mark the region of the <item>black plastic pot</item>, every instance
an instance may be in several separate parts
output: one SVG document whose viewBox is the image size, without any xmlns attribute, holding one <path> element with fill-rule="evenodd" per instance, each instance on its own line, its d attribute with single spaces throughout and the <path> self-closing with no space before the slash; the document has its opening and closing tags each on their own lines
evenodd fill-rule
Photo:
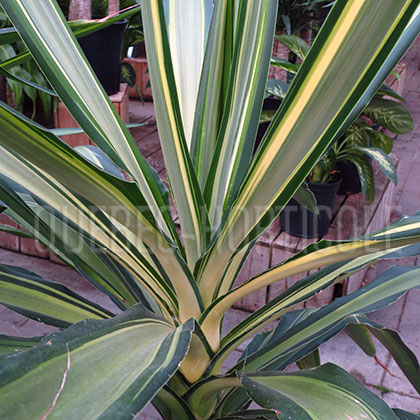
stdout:
<svg viewBox="0 0 420 420">
<path fill-rule="evenodd" d="M 134 58 L 146 58 L 146 53 L 145 42 L 143 41 L 137 45 L 133 47 L 133 51 L 132 56 Z"/>
<path fill-rule="evenodd" d="M 352 162 L 348 161 L 339 161 L 337 164 L 337 168 L 341 175 L 342 181 L 338 190 L 337 193 L 339 195 L 356 194 L 362 192 L 360 179 L 358 171 L 356 166 Z"/>
<path fill-rule="evenodd" d="M 121 75 L 121 61 L 123 33 L 128 20 L 122 20 L 101 30 L 83 37 L 79 39 L 79 43 L 94 71 L 105 90 L 108 95 L 116 94 L 119 90 Z"/>
<path fill-rule="evenodd" d="M 286 232 L 294 236 L 306 238 L 319 238 L 327 234 L 332 220 L 334 206 L 337 193 L 341 180 L 330 183 L 313 183 L 309 182 L 308 186 L 314 194 L 316 198 L 319 211 L 319 215 L 317 215 L 301 205 L 292 198 L 280 214 L 280 223 Z"/>
</svg>

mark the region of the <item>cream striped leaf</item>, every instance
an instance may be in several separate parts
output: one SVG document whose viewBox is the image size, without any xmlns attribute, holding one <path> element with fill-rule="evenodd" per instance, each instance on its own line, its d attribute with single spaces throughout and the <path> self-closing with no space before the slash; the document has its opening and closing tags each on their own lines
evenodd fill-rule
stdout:
<svg viewBox="0 0 420 420">
<path fill-rule="evenodd" d="M 0 267 L 0 303 L 5 306 L 30 318 L 52 325 L 62 328 L 85 319 L 105 319 L 114 316 L 111 312 L 88 300 L 73 292 L 69 289 L 61 284 L 48 281 L 41 278 L 36 274 L 25 269 L 1 264 Z"/>
<path fill-rule="evenodd" d="M 179 105 L 185 134 L 185 139 L 189 150 L 191 146 L 191 141 L 197 98 L 205 51 L 210 20 L 213 10 L 213 0 L 165 0 L 165 11 L 167 23 L 169 43 L 174 74 L 179 101 Z"/>
<path fill-rule="evenodd" d="M 190 157 L 185 135 L 180 107 L 179 96 L 176 87 L 175 77 L 172 62 L 163 4 L 156 0 L 143 3 L 142 13 L 150 73 L 157 121 L 162 149 L 174 199 L 178 212 L 187 258 L 188 265 L 192 271 L 196 262 L 206 248 L 210 233 L 206 209 Z"/>
<path fill-rule="evenodd" d="M 199 277 L 200 289 L 206 306 L 212 300 L 219 281 L 234 254 L 263 231 L 294 193 L 324 150 L 342 128 L 352 110 L 361 105 L 360 101 L 364 93 L 372 82 L 383 82 L 375 79 L 416 10 L 419 2 L 411 0 L 386 0 L 379 3 L 374 0 L 361 2 L 337 1 L 303 64 L 290 89 L 250 167 L 234 204 L 226 209 L 224 222 L 219 234 L 212 247 L 201 263 Z"/>
<path fill-rule="evenodd" d="M 71 31 L 66 24 L 58 5 L 54 2 L 34 2 L 30 0 L 4 0 L 2 5 L 21 37 L 25 42 L 53 88 L 78 123 L 95 144 L 103 150 L 116 164 L 130 173 L 139 185 L 162 230 L 180 245 L 168 208 L 168 196 L 165 188 L 154 171 L 140 153 L 137 146 L 90 67 Z"/>
<path fill-rule="evenodd" d="M 92 212 L 92 205 L 83 201 L 57 182 L 53 177 L 49 177 L 12 153 L 3 148 L 0 157 L 2 168 L 13 181 L 28 188 L 32 193 L 64 217 L 63 222 L 71 223 L 86 236 L 94 240 L 102 247 L 107 249 L 121 261 L 142 283 L 150 291 L 161 300 L 170 302 L 173 311 L 177 314 L 177 302 L 171 290 L 172 285 L 165 283 L 156 271 L 155 266 L 150 264 L 147 252 L 140 253 L 141 249 L 138 245 L 142 241 L 133 234 L 123 237 L 115 233 L 123 225 L 112 224 L 100 217 L 100 211 Z M 33 220 L 35 232 L 43 227 L 37 222 L 44 217 L 45 226 L 40 238 L 44 243 L 50 245 L 54 251 L 57 251 L 57 239 L 62 238 L 67 246 L 72 234 L 71 226 L 68 230 L 59 231 L 60 221 L 54 213 L 48 213 L 44 216 L 39 212 L 35 215 L 27 214 L 28 208 L 25 213 L 19 212 L 16 200 L 3 194 L 1 199 L 15 210 L 28 226 L 24 224 L 27 228 L 31 228 L 30 221 Z M 133 304 L 132 297 L 127 296 L 122 285 L 115 284 L 112 289 L 104 285 L 108 291 Z M 72 263 L 76 255 L 72 246 L 67 248 L 70 252 L 68 262 Z M 86 260 L 86 270 L 95 261 L 90 258 Z M 184 284 L 181 288 L 182 293 L 188 292 L 188 288 Z M 90 255 L 86 252 L 80 257 L 84 260 Z M 127 248 L 127 239 L 134 242 L 131 246 Z M 109 280 L 113 277 L 104 276 Z"/>
<path fill-rule="evenodd" d="M 110 320 L 81 322 L 70 327 L 63 332 L 47 336 L 38 344 L 28 351 L 15 354 L 0 356 L 0 417 L 9 419 L 40 418 L 58 419 L 79 417 L 84 418 L 107 418 L 130 419 L 141 411 L 144 407 L 173 375 L 187 352 L 194 324 L 192 320 L 175 329 L 165 321 L 161 320 L 137 305 L 125 313 Z M 32 395 L 38 398 L 28 398 Z"/>
<path fill-rule="evenodd" d="M 415 243 L 420 241 L 420 219 L 418 215 L 410 218 L 404 218 L 385 229 L 361 239 L 340 243 L 324 241 L 311 245 L 298 255 L 283 263 L 246 282 L 213 302 L 201 318 L 201 324 L 204 332 L 212 347 L 217 348 L 219 344 L 219 337 L 220 329 L 215 327 L 220 325 L 224 313 L 239 300 L 253 292 L 285 278 L 307 271 L 325 266 L 348 261 L 337 267 L 332 266 L 324 269 L 327 275 L 323 276 L 323 270 L 313 275 L 315 283 L 310 282 L 297 293 L 293 288 L 286 292 L 286 296 L 290 295 L 290 300 L 276 299 L 251 316 L 253 325 L 249 324 L 246 328 L 246 334 L 251 334 L 279 316 L 281 310 L 290 310 L 292 306 L 308 298 L 331 283 L 348 270 L 353 270 L 374 260 L 383 257 L 401 247 Z M 245 334 L 242 326 L 235 329 L 244 338 Z M 236 332 L 230 332 L 230 337 L 235 336 Z M 287 300 L 287 304 L 283 305 Z"/>
<path fill-rule="evenodd" d="M 205 198 L 209 208 L 209 215 L 213 230 L 217 230 L 221 221 L 222 211 L 226 203 L 239 185 L 243 177 L 251 159 L 264 96 L 272 45 L 272 35 L 274 31 L 277 3 L 273 0 L 263 0 L 256 2 L 241 2 L 238 12 L 236 33 L 229 82 L 215 150 L 205 186 Z"/>
</svg>

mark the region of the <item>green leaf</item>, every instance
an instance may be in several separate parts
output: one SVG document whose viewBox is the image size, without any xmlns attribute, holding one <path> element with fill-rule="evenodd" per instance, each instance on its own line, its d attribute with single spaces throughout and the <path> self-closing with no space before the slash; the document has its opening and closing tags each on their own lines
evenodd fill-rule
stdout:
<svg viewBox="0 0 420 420">
<path fill-rule="evenodd" d="M 344 330 L 346 333 L 368 356 L 373 357 L 376 355 L 376 348 L 374 343 L 367 329 L 364 325 L 357 323 L 352 323 L 347 325 Z"/>
<path fill-rule="evenodd" d="M 373 98 L 362 114 L 364 114 L 377 124 L 386 128 L 396 134 L 405 134 L 414 130 L 414 125 L 413 120 L 409 112 L 399 103 L 395 101 L 382 98 Z"/>
<path fill-rule="evenodd" d="M 362 155 L 348 153 L 346 156 L 346 160 L 350 161 L 356 166 L 359 176 L 360 181 L 362 188 L 362 192 L 368 199 L 371 204 L 374 199 L 375 195 L 374 172 L 371 164 L 367 158 Z"/>
<path fill-rule="evenodd" d="M 399 367 L 416 390 L 416 391 L 420 393 L 420 365 L 415 355 L 412 350 L 406 346 L 397 332 L 386 328 L 369 320 L 366 316 L 359 316 L 356 321 L 366 328 L 374 337 L 378 339 L 381 343 L 390 353 Z"/>
<path fill-rule="evenodd" d="M 386 306 L 393 302 L 408 290 L 420 286 L 419 269 L 415 267 L 394 266 L 368 285 L 349 295 L 335 300 L 307 317 L 284 333 L 279 335 L 255 353 L 247 358 L 244 370 L 249 371 L 257 369 L 282 369 L 309 353 L 346 326 L 355 314 L 370 312 Z M 240 369 L 245 364 L 242 362 L 234 368 Z"/>
<path fill-rule="evenodd" d="M 299 204 L 305 207 L 310 210 L 310 211 L 316 215 L 320 214 L 319 213 L 319 210 L 317 206 L 317 203 L 316 198 L 312 191 L 311 191 L 306 183 L 303 183 L 296 192 L 293 197 Z"/>
<path fill-rule="evenodd" d="M 298 367 L 302 370 L 307 369 L 319 367 L 321 364 L 320 354 L 318 349 L 315 349 L 314 351 L 300 359 L 300 360 L 296 362 Z"/>
<path fill-rule="evenodd" d="M 272 57 L 270 63 L 270 65 L 281 68 L 294 74 L 298 72 L 300 66 L 301 65 L 292 63 L 285 59 L 276 57 Z"/>
<path fill-rule="evenodd" d="M 52 325 L 59 327 L 66 327 L 74 323 L 88 318 L 97 319 L 104 319 L 114 315 L 111 312 L 73 292 L 63 285 L 45 280 L 34 273 L 22 268 L 4 265 L 0 265 L 0 303 L 15 311 L 33 319 Z"/>
<path fill-rule="evenodd" d="M 51 85 L 79 125 L 94 143 L 99 147 L 119 166 L 130 174 L 137 181 L 148 204 L 156 216 L 160 227 L 164 232 L 181 246 L 169 212 L 168 198 L 166 189 L 155 172 L 141 155 L 137 146 L 93 72 L 76 41 L 57 4 L 51 2 L 43 3 L 42 7 L 28 0 L 18 3 L 14 0 L 6 0 L 2 4 L 9 17 Z M 92 30 L 92 23 L 87 22 L 79 32 L 85 35 Z M 94 25 L 93 31 L 97 30 L 99 25 Z M 108 26 L 110 19 L 103 25 Z"/>
<path fill-rule="evenodd" d="M 74 325 L 60 333 L 49 335 L 38 344 L 28 351 L 0 357 L 0 416 L 7 419 L 38 418 L 47 417 L 52 419 L 75 418 L 108 418 L 131 419 L 146 405 L 174 374 L 187 352 L 194 324 L 192 320 L 176 329 L 169 324 L 143 309 L 141 305 L 137 305 L 121 315 L 106 321 L 85 321 Z"/>
<path fill-rule="evenodd" d="M 27 350 L 31 348 L 40 341 L 44 337 L 31 337 L 27 338 L 2 335 L 0 333 L 0 355 L 4 354 L 8 354 Z"/>
<path fill-rule="evenodd" d="M 10 80 L 12 80 L 20 83 L 48 94 L 49 95 L 53 96 L 57 96 L 54 91 L 43 86 L 37 83 L 35 83 L 27 78 L 21 77 L 20 75 L 11 73 L 11 72 L 5 70 L 0 67 L 0 74 Z M 23 69 L 20 69 L 19 72 L 22 72 Z"/>
<path fill-rule="evenodd" d="M 394 413 L 397 417 L 400 420 L 419 420 L 420 418 L 420 416 L 417 415 L 400 409 L 393 409 Z"/>
<path fill-rule="evenodd" d="M 332 364 L 327 364 L 309 371 L 288 373 L 268 372 L 251 375 L 242 375 L 240 378 L 246 391 L 255 402 L 264 408 L 272 410 L 282 418 L 290 418 L 302 420 L 312 420 L 328 418 L 334 419 L 357 418 L 364 418 L 374 420 L 395 420 L 395 416 L 392 411 L 383 400 L 365 388 L 347 372 L 343 369 Z"/>
<path fill-rule="evenodd" d="M 361 151 L 366 155 L 369 156 L 376 161 L 383 174 L 395 184 L 398 182 L 397 177 L 397 172 L 394 163 L 390 157 L 382 150 L 378 148 L 372 147 L 367 148 L 363 147 L 357 147 L 355 148 Z"/>
<path fill-rule="evenodd" d="M 266 90 L 267 94 L 275 96 L 281 99 L 284 99 L 290 86 L 289 83 L 279 80 L 271 78 L 268 78 L 267 81 Z"/>
<path fill-rule="evenodd" d="M 170 182 L 174 200 L 176 204 L 185 246 L 188 266 L 192 271 L 196 262 L 207 245 L 211 231 L 203 198 L 190 156 L 186 136 L 180 99 L 181 92 L 177 92 L 176 76 L 176 70 L 173 65 L 173 59 L 171 55 L 164 8 L 162 3 L 151 3 L 147 2 L 142 5 L 142 13 L 149 67 L 155 105 L 156 116 L 166 168 Z"/>
<path fill-rule="evenodd" d="M 310 47 L 303 39 L 296 35 L 290 35 L 283 34 L 275 36 L 277 40 L 288 48 L 302 60 L 304 60 L 309 51 Z"/>
<path fill-rule="evenodd" d="M 219 283 L 223 281 L 223 275 L 236 253 L 259 236 L 270 224 L 289 200 L 328 146 L 342 131 L 345 122 L 347 127 L 356 117 L 352 115 L 352 121 L 347 120 L 355 109 L 359 113 L 387 75 L 380 73 L 388 56 L 395 58 L 404 53 L 407 43 L 397 43 L 416 11 L 417 5 L 410 1 L 404 1 L 397 9 L 393 0 L 381 1 L 381 8 L 376 1 L 370 0 L 362 3 L 340 1 L 336 2 L 293 82 L 279 111 L 274 119 L 254 157 L 234 202 L 224 210 L 223 224 L 207 253 L 201 260 L 197 272 L 200 290 L 206 303 L 218 297 Z M 409 38 L 414 37 L 420 21 L 415 21 L 413 29 L 409 28 Z M 253 209 L 245 214 L 244 209 Z"/>
<path fill-rule="evenodd" d="M 48 118 L 51 113 L 52 107 L 51 108 L 52 102 L 52 96 L 47 93 L 40 91 L 38 92 L 40 96 L 44 112 L 45 117 Z M 45 78 L 42 73 L 38 71 L 34 71 L 32 75 L 35 80 L 36 80 L 38 84 L 47 88 L 48 84 Z"/>
<path fill-rule="evenodd" d="M 28 232 L 21 229 L 12 227 L 8 225 L 0 224 L 0 231 L 3 232 L 8 233 L 24 238 L 33 239 L 34 237 L 32 234 Z"/>
<path fill-rule="evenodd" d="M 134 69 L 130 63 L 124 62 L 122 63 L 121 76 L 121 82 L 126 83 L 131 87 L 135 86 L 136 82 L 136 73 Z"/>
<path fill-rule="evenodd" d="M 270 122 L 271 122 L 274 116 L 276 111 L 272 110 L 263 110 L 261 113 L 259 122 L 261 123 Z"/>
<path fill-rule="evenodd" d="M 402 102 L 405 102 L 404 98 L 403 98 L 394 90 L 390 87 L 385 84 L 383 84 L 378 90 L 376 93 L 377 96 L 386 96 L 391 97 L 398 100 Z"/>
<path fill-rule="evenodd" d="M 388 154 L 392 151 L 393 145 L 393 139 L 387 135 L 379 131 L 373 130 L 368 130 L 368 135 L 370 139 L 372 146 L 378 148 L 382 150 L 386 153 Z"/>
</svg>

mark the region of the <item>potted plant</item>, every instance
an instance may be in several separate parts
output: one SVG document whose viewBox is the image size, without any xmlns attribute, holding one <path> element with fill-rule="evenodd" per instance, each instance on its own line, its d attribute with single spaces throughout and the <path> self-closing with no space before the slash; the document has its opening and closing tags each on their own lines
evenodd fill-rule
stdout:
<svg viewBox="0 0 420 420">
<path fill-rule="evenodd" d="M 122 60 L 123 58 L 122 80 L 129 84 L 129 95 L 131 98 L 151 100 L 152 94 L 150 86 L 145 46 L 141 13 L 138 13 L 130 18 L 126 29 L 124 33 Z M 124 3 L 121 3 L 122 7 L 127 7 L 136 2 L 133 0 L 124 0 Z"/>
<path fill-rule="evenodd" d="M 393 100 L 384 98 L 385 94 L 399 98 L 397 94 L 384 85 L 376 94 L 368 105 L 354 123 L 350 126 L 339 140 L 335 142 L 314 167 L 308 178 L 308 187 L 313 192 L 319 208 L 319 214 L 315 214 L 294 200 L 287 204 L 281 216 L 281 221 L 286 231 L 295 236 L 312 238 L 324 236 L 327 232 L 332 218 L 336 194 L 353 194 L 361 192 L 366 196 L 369 202 L 373 202 L 375 195 L 375 188 L 374 171 L 372 165 L 375 161 L 385 176 L 396 184 L 397 176 L 393 161 L 388 155 L 392 151 L 393 140 L 379 129 L 383 127 L 396 134 L 408 133 L 414 129 L 413 121 L 409 112 L 399 103 Z"/>
<path fill-rule="evenodd" d="M 341 172 L 342 182 L 337 194 L 355 194 L 362 191 L 372 203 L 375 193 L 373 174 L 369 164 L 372 160 L 372 153 L 361 153 L 357 150 L 358 146 L 372 150 L 377 149 L 381 150 L 388 155 L 393 149 L 393 140 L 385 132 L 385 130 L 394 134 L 407 134 L 415 128 L 412 117 L 403 104 L 391 99 L 392 97 L 403 102 L 403 99 L 384 84 L 359 117 L 347 130 L 337 146 L 337 169 Z M 384 163 L 384 159 L 377 152 L 376 156 Z M 390 174 L 385 170 L 385 176 Z M 381 164 L 380 169 L 385 169 Z"/>
<path fill-rule="evenodd" d="M 342 137 L 334 144 L 314 168 L 308 179 L 308 187 L 313 193 L 321 210 L 315 213 L 295 200 L 291 199 L 279 218 L 287 233 L 300 237 L 314 238 L 324 236 L 328 231 L 332 218 L 336 194 L 354 194 L 362 191 L 372 203 L 375 193 L 372 160 L 376 160 L 387 177 L 396 183 L 396 175 L 393 163 L 387 156 L 391 151 L 393 144 L 392 139 L 382 131 L 386 129 L 395 134 L 406 134 L 414 129 L 413 120 L 410 114 L 402 104 L 404 100 L 392 89 L 385 85 L 382 85 L 360 116 L 346 131 Z M 275 113 L 288 90 L 288 82 L 268 78 L 266 90 L 269 97 L 264 103 L 257 139 L 257 145 L 261 141 Z M 310 46 L 298 36 L 281 35 L 276 36 L 281 43 L 302 60 L 306 57 Z M 272 57 L 271 64 L 288 71 L 294 77 L 301 65 L 286 60 Z"/>
<path fill-rule="evenodd" d="M 147 1 L 142 6 L 146 44 L 161 143 L 171 187 L 170 193 L 147 163 L 90 70 L 86 67 L 52 2 L 46 2 L 41 14 L 35 1 L 2 0 L 3 6 L 55 89 L 82 128 L 124 174 L 116 177 L 60 141 L 56 136 L 0 102 L 0 198 L 9 212 L 117 305 L 109 310 L 58 284 L 16 267 L 0 265 L 0 302 L 33 319 L 56 325 L 60 330 L 56 334 L 28 339 L 1 335 L 0 378 L 0 417 L 9 419 L 34 418 L 133 418 L 151 401 L 165 419 L 270 418 L 370 418 L 374 420 L 398 420 L 411 414 L 393 410 L 343 369 L 329 363 L 319 366 L 318 347 L 349 324 L 361 335 L 373 334 L 388 348 L 413 385 L 419 389 L 418 360 L 395 333 L 369 320 L 364 313 L 390 304 L 410 288 L 420 286 L 419 267 L 393 267 L 367 286 L 318 310 L 293 308 L 327 287 L 376 260 L 397 253 L 405 257 L 420 240 L 420 216 L 407 217 L 375 234 L 344 243 L 324 242 L 310 246 L 302 252 L 237 287 L 233 287 L 240 266 L 261 233 L 269 226 L 349 118 L 351 109 L 360 112 L 416 34 L 409 23 L 413 15 L 417 26 L 417 1 L 383 2 L 379 16 L 376 0 L 359 3 L 338 0 L 328 18 L 254 157 L 252 153 L 263 99 L 275 24 L 275 1 L 239 2 L 237 15 L 226 15 L 225 2 L 215 2 L 216 8 L 199 12 L 214 16 L 209 27 L 194 15 L 188 20 L 184 2 L 172 1 L 178 30 L 188 26 L 196 39 L 208 33 L 203 69 L 199 65 L 200 87 L 179 93 L 173 72 L 186 63 L 172 62 L 172 53 L 185 45 L 170 44 L 163 2 Z M 250 315 L 221 337 L 225 313 L 240 298 L 292 275 L 320 268 Z M 174 196 L 183 237 L 179 236 L 169 209 L 169 193 Z M 254 337 L 238 360 L 233 360 L 222 375 L 222 365 L 235 356 L 234 350 L 249 338 Z M 225 50 L 224 33 L 236 30 L 234 55 Z M 286 367 L 295 363 L 315 367 L 297 372 L 285 372 Z M 184 112 L 186 100 L 196 99 L 197 109 L 191 114 Z M 196 120 L 190 137 L 183 128 L 188 118 Z M 280 317 L 276 330 L 257 333 Z M 25 187 L 29 194 L 19 194 L 11 180 Z M 354 33 L 364 33 L 354 50 Z M 254 400 L 261 409 L 246 411 Z M 337 48 L 343 53 L 335 56 L 329 48 Z M 317 120 L 307 117 L 318 110 Z M 324 82 L 335 92 L 325 91 Z"/>
<path fill-rule="evenodd" d="M 108 95 L 116 94 L 120 88 L 122 66 L 121 62 L 124 32 L 128 21 L 124 19 L 116 22 L 112 25 L 83 37 L 78 40 L 80 45 L 87 57 L 94 71 Z M 119 0 L 102 1 L 98 0 L 89 1 L 85 0 L 70 0 L 68 20 L 89 20 L 93 17 L 97 19 L 118 14 L 119 10 Z"/>
</svg>

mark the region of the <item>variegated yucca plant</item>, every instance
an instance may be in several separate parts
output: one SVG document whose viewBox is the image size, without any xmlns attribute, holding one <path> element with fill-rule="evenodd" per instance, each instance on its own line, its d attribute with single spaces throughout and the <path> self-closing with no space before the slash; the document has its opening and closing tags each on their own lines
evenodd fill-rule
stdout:
<svg viewBox="0 0 420 420">
<path fill-rule="evenodd" d="M 375 355 L 372 334 L 388 348 L 414 387 L 420 392 L 419 364 L 395 332 L 369 321 L 365 313 L 388 305 L 409 289 L 420 286 L 420 267 L 393 267 L 368 285 L 319 309 L 293 310 L 299 303 L 379 259 L 416 254 L 420 237 L 420 215 L 409 216 L 374 234 L 344 242 L 324 241 L 311 245 L 296 256 L 238 286 L 234 286 L 237 274 L 257 239 L 296 191 L 329 144 L 351 125 L 420 30 L 419 0 L 337 0 L 256 153 L 252 154 L 265 89 L 276 18 L 276 0 L 235 1 L 221 0 L 144 0 L 141 6 L 157 124 L 170 186 L 170 194 L 142 155 L 92 72 L 54 0 L 0 0 L 4 9 L 54 90 L 89 137 L 119 170 L 110 173 L 104 164 L 69 147 L 54 132 L 37 125 L 3 103 L 0 107 L 0 197 L 8 214 L 112 300 L 115 310 L 106 309 L 59 285 L 19 268 L 1 265 L 0 303 L 30 318 L 61 328 L 61 332 L 38 338 L 0 337 L 0 419 L 132 419 L 151 401 L 165 419 L 415 419 L 416 415 L 390 408 L 340 367 L 330 364 L 319 366 L 318 346 L 343 329 L 370 355 Z M 284 278 L 317 269 L 221 336 L 224 314 L 239 300 Z M 228 363 L 232 351 L 252 337 L 239 360 Z M 174 201 L 181 232 L 180 236 L 170 211 L 169 196 Z M 284 372 L 294 362 L 303 370 Z M 277 327 L 258 332 L 278 319 Z M 253 400 L 260 408 L 247 410 Z"/>
</svg>

